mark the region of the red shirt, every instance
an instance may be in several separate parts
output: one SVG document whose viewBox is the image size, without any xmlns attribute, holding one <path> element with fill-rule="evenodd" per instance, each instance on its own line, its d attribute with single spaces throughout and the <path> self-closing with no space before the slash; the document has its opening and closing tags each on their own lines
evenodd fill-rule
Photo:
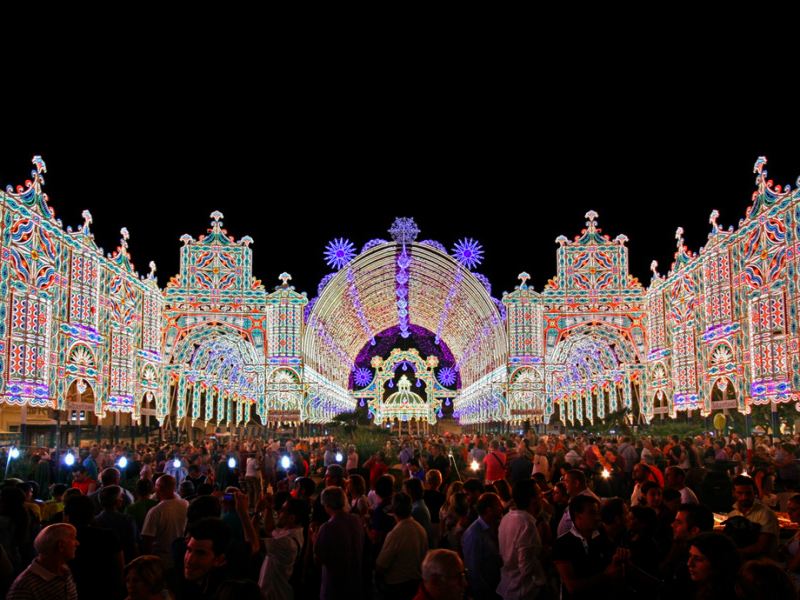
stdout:
<svg viewBox="0 0 800 600">
<path fill-rule="evenodd" d="M 496 480 L 505 478 L 505 468 L 506 456 L 498 450 L 493 450 L 487 454 L 483 461 L 486 468 L 486 480 L 491 482 Z"/>
<path fill-rule="evenodd" d="M 388 473 L 388 467 L 385 463 L 373 460 L 369 460 L 368 464 L 370 471 L 370 488 L 374 488 L 377 479 L 383 475 Z"/>
</svg>

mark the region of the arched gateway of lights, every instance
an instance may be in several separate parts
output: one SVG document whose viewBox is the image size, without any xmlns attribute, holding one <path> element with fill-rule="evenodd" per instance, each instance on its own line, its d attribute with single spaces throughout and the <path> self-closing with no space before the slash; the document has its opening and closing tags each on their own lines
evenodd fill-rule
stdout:
<svg viewBox="0 0 800 600">
<path fill-rule="evenodd" d="M 96 426 L 134 426 L 155 417 L 161 427 L 187 429 L 327 423 L 338 414 L 363 406 L 377 425 L 408 422 L 419 431 L 451 414 L 463 425 L 564 422 L 584 426 L 625 407 L 641 422 L 696 410 L 702 417 L 721 410 L 750 414 L 755 405 L 800 404 L 800 341 L 798 337 L 798 258 L 800 254 L 800 192 L 771 184 L 759 158 L 753 203 L 737 229 L 722 230 L 713 211 L 708 243 L 698 254 L 688 252 L 678 228 L 675 260 L 666 276 L 652 263 L 653 279 L 647 289 L 629 275 L 626 237 L 601 236 L 596 213 L 588 212 L 586 227 L 575 239 L 557 238 L 557 275 L 536 293 L 523 272 L 515 291 L 493 299 L 488 279 L 475 272 L 484 252 L 474 240 L 461 240 L 450 253 L 436 240 L 417 241 L 419 231 L 411 218 L 396 219 L 388 239 L 370 240 L 358 254 L 349 240 L 334 240 L 325 251 L 333 272 L 322 280 L 312 301 L 289 285 L 288 273 L 270 294 L 252 275 L 250 237 L 235 241 L 222 227 L 222 213 L 213 212 L 211 228 L 200 239 L 182 236 L 180 273 L 159 289 L 153 262 L 147 275 L 140 278 L 130 261 L 126 229 L 115 253 L 105 256 L 94 242 L 88 210 L 76 232 L 57 221 L 43 191 L 45 163 L 35 156 L 31 180 L 0 195 L 0 430 L 5 432 L 48 427 L 61 422 Z"/>
</svg>

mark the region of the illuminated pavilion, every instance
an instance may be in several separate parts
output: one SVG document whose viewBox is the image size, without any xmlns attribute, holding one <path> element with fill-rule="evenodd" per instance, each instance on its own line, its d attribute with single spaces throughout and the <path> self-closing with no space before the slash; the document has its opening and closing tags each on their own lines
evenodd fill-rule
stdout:
<svg viewBox="0 0 800 600">
<path fill-rule="evenodd" d="M 750 414 L 757 407 L 800 406 L 800 345 L 798 341 L 798 239 L 800 235 L 800 192 L 769 182 L 762 158 L 756 164 L 757 186 L 750 209 L 736 228 L 721 228 L 712 212 L 708 242 L 697 254 L 687 250 L 679 228 L 674 262 L 664 275 L 654 262 L 649 288 L 629 275 L 627 237 L 602 235 L 595 212 L 587 212 L 585 229 L 573 239 L 557 238 L 557 274 L 538 292 L 523 272 L 516 290 L 495 299 L 490 282 L 477 271 L 484 251 L 476 241 L 464 238 L 449 251 L 436 240 L 422 239 L 412 218 L 397 218 L 386 239 L 372 239 L 359 251 L 347 239 L 334 239 L 325 250 L 332 272 L 321 281 L 314 299 L 293 290 L 289 273 L 280 274 L 281 283 L 270 292 L 252 276 L 252 238 L 233 239 L 223 228 L 222 213 L 214 212 L 210 229 L 197 239 L 184 234 L 179 273 L 160 289 L 152 262 L 148 274 L 139 276 L 130 261 L 126 229 L 115 252 L 105 256 L 94 242 L 89 211 L 75 231 L 56 218 L 43 190 L 45 163 L 36 156 L 30 182 L 0 193 L 0 435 L 19 436 L 42 446 L 59 426 L 91 427 L 98 437 L 152 425 L 197 436 L 225 428 L 269 428 L 328 423 L 338 414 L 363 408 L 375 424 L 426 430 L 450 416 L 464 426 L 590 425 L 624 409 L 635 422 L 674 418 L 684 412 L 706 418 L 716 412 Z"/>
</svg>

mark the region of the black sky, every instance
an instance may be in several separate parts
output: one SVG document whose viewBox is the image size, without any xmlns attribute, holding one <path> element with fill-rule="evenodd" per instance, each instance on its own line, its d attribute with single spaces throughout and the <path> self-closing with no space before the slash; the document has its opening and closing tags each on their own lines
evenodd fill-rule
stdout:
<svg viewBox="0 0 800 600">
<path fill-rule="evenodd" d="M 556 236 L 578 236 L 588 210 L 596 210 L 604 234 L 628 236 L 632 273 L 648 285 L 653 258 L 666 273 L 675 251 L 674 229 L 682 225 L 689 248 L 696 252 L 707 238 L 711 209 L 720 211 L 719 223 L 727 228 L 743 218 L 754 188 L 753 164 L 760 155 L 768 156 L 767 170 L 776 184 L 795 186 L 800 172 L 800 149 L 794 139 L 795 124 L 772 113 L 754 118 L 753 106 L 732 104 L 731 90 L 669 70 L 669 80 L 625 78 L 624 66 L 612 83 L 593 88 L 586 80 L 536 80 L 524 69 L 511 82 L 491 78 L 454 82 L 415 79 L 407 74 L 396 82 L 388 72 L 373 80 L 350 73 L 346 80 L 308 81 L 296 88 L 266 77 L 239 87 L 221 86 L 219 79 L 185 75 L 180 81 L 151 80 L 104 88 L 81 90 L 83 100 L 66 104 L 57 87 L 47 110 L 34 115 L 21 97 L 0 143 L 0 186 L 21 184 L 30 175 L 32 155 L 41 155 L 48 167 L 45 187 L 57 217 L 66 225 L 78 226 L 83 208 L 92 211 L 94 236 L 107 253 L 115 250 L 123 225 L 130 231 L 130 252 L 140 274 L 153 259 L 161 286 L 178 271 L 180 235 L 203 235 L 213 210 L 221 210 L 229 234 L 253 237 L 254 272 L 271 290 L 282 270 L 290 272 L 297 289 L 315 297 L 318 281 L 329 271 L 324 262 L 324 246 L 334 238 L 348 238 L 360 249 L 370 238 L 386 238 L 395 216 L 414 217 L 421 231 L 419 239 L 437 239 L 449 249 L 464 236 L 477 239 L 484 246 L 485 262 L 476 269 L 490 279 L 495 297 L 514 288 L 521 270 L 530 273 L 537 291 L 556 273 Z"/>
</svg>

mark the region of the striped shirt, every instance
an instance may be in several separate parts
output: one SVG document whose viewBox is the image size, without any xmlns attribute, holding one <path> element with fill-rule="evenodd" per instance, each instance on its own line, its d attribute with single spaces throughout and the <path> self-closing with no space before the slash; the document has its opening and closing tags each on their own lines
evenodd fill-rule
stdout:
<svg viewBox="0 0 800 600">
<path fill-rule="evenodd" d="M 12 585 L 7 596 L 7 600 L 77 600 L 78 597 L 76 587 L 69 569 L 66 565 L 62 566 L 62 575 L 57 575 L 42 567 L 37 559 L 33 561 L 29 567 L 19 575 Z"/>
</svg>

